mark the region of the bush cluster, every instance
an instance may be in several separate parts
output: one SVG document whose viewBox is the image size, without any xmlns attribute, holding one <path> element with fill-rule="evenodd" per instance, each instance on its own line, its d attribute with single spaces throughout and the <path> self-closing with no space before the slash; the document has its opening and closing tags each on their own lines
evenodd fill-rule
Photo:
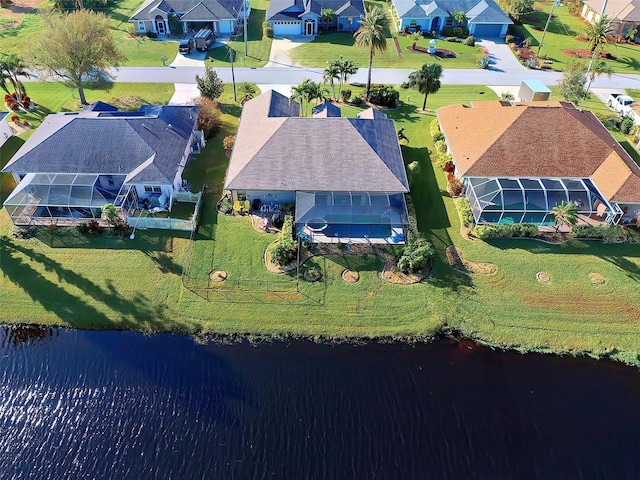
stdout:
<svg viewBox="0 0 640 480">
<path fill-rule="evenodd" d="M 146 31 L 145 36 L 151 39 L 156 39 L 158 36 L 159 35 L 155 32 L 151 31 Z"/>
<path fill-rule="evenodd" d="M 474 45 L 475 47 L 475 40 L 476 40 L 474 36 L 469 36 L 461 43 L 464 45 L 473 47 Z"/>
<path fill-rule="evenodd" d="M 219 212 L 223 214 L 228 215 L 232 213 L 233 209 L 233 207 L 228 197 L 225 195 L 220 201 L 218 207 Z"/>
<path fill-rule="evenodd" d="M 526 237 L 530 238 L 535 237 L 538 233 L 538 227 L 533 224 L 524 223 L 520 224 L 513 223 L 515 224 L 495 225 L 477 225 L 473 230 L 473 234 L 480 239 L 501 238 Z"/>
<path fill-rule="evenodd" d="M 378 86 L 373 86 L 370 92 L 369 97 L 369 101 L 374 104 L 377 105 L 391 108 L 395 107 L 399 99 L 400 93 L 393 86 L 385 85 L 380 85 Z"/>
<path fill-rule="evenodd" d="M 624 237 L 623 228 L 617 225 L 607 226 L 595 226 L 582 224 L 580 225 L 575 225 L 572 229 L 573 236 L 579 238 L 601 239 L 607 242 L 611 242 L 618 241 Z"/>
<path fill-rule="evenodd" d="M 290 215 L 286 215 L 284 219 L 279 241 L 271 247 L 270 253 L 273 262 L 280 266 L 286 265 L 295 259 L 296 251 L 296 244 L 293 237 L 293 217 Z"/>
<path fill-rule="evenodd" d="M 273 38 L 274 33 L 273 29 L 268 21 L 263 21 L 262 25 L 263 31 L 263 37 L 269 38 Z"/>
<path fill-rule="evenodd" d="M 457 208 L 460 220 L 463 226 L 470 229 L 473 229 L 475 225 L 475 220 L 473 216 L 469 201 L 466 197 L 461 197 L 455 200 L 455 204 Z"/>
<path fill-rule="evenodd" d="M 351 99 L 352 91 L 349 89 L 343 89 L 341 92 L 341 97 L 343 102 L 346 103 Z"/>
<path fill-rule="evenodd" d="M 448 27 L 441 30 L 440 34 L 444 37 L 453 37 L 457 40 L 458 39 L 464 39 L 469 37 L 469 29 L 465 27 L 458 26 L 454 27 Z"/>
<path fill-rule="evenodd" d="M 629 116 L 625 116 L 622 121 L 620 125 L 620 132 L 626 135 L 629 134 L 634 124 L 634 120 L 630 117 Z"/>
<path fill-rule="evenodd" d="M 200 110 L 199 112 L 198 121 L 199 129 L 203 131 L 206 140 L 218 133 L 222 125 L 221 114 L 217 100 L 213 100 L 206 97 L 201 97 L 199 101 Z"/>
<path fill-rule="evenodd" d="M 434 252 L 432 244 L 426 240 L 418 230 L 417 219 L 415 209 L 411 197 L 407 195 L 406 200 L 408 216 L 408 226 L 407 241 L 397 264 L 397 268 L 405 274 L 414 273 L 427 266 L 429 259 L 433 256 Z"/>
<path fill-rule="evenodd" d="M 510 44 L 515 43 L 515 38 L 513 35 L 509 34 L 507 34 L 504 39 L 506 44 Z"/>
</svg>

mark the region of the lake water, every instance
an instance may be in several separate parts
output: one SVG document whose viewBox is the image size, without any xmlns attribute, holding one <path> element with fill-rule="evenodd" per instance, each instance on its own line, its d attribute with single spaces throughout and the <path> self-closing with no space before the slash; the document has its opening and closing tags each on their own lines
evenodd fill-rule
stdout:
<svg viewBox="0 0 640 480">
<path fill-rule="evenodd" d="M 640 479 L 640 370 L 616 364 L 580 359 L 498 352 L 445 340 L 413 347 L 402 344 L 334 347 L 298 341 L 257 346 L 201 344 L 186 336 L 34 329 L 15 331 L 0 328 L 0 479 L 192 479 Z"/>
</svg>

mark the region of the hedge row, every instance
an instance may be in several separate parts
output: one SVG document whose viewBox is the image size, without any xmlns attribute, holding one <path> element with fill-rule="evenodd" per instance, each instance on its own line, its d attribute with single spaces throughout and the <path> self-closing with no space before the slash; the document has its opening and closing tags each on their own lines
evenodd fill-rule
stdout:
<svg viewBox="0 0 640 480">
<path fill-rule="evenodd" d="M 520 224 L 514 223 L 515 224 L 495 225 L 479 225 L 474 228 L 473 232 L 475 236 L 481 239 L 500 238 L 525 237 L 531 238 L 536 236 L 538 233 L 538 225 L 524 223 Z"/>
<path fill-rule="evenodd" d="M 623 228 L 617 225 L 609 226 L 594 226 L 581 224 L 573 227 L 572 231 L 573 237 L 580 238 L 601 239 L 607 242 L 617 241 L 624 238 Z"/>
<path fill-rule="evenodd" d="M 460 197 L 455 200 L 455 204 L 457 208 L 460 220 L 464 227 L 468 228 L 473 229 L 475 225 L 475 220 L 472 213 L 469 201 L 466 197 Z"/>
</svg>

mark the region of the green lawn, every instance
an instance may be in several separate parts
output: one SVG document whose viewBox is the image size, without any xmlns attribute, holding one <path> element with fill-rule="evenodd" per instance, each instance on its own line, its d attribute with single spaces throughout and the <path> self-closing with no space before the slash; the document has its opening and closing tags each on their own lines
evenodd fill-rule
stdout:
<svg viewBox="0 0 640 480">
<path fill-rule="evenodd" d="M 251 3 L 251 12 L 247 26 L 247 49 L 248 55 L 245 55 L 245 49 L 243 37 L 241 36 L 231 40 L 228 44 L 235 52 L 234 60 L 237 66 L 256 67 L 261 67 L 265 65 L 269 58 L 272 41 L 273 40 L 262 36 L 262 24 L 265 19 L 267 9 L 269 4 L 269 0 L 253 0 Z M 230 67 L 230 60 L 228 50 L 225 46 L 209 50 L 207 63 L 215 66 Z"/>
<path fill-rule="evenodd" d="M 553 17 L 549 25 L 540 54 L 554 60 L 553 69 L 558 70 L 564 70 L 566 64 L 572 61 L 582 61 L 588 64 L 589 58 L 580 60 L 576 57 L 566 55 L 562 50 L 589 49 L 587 42 L 577 38 L 584 32 L 586 25 L 582 18 L 570 14 L 566 5 L 554 8 Z M 533 38 L 532 49 L 537 50 L 553 1 L 535 2 L 535 12 L 523 18 L 523 25 L 510 27 L 510 31 L 514 31 L 523 38 L 529 37 Z M 605 45 L 604 50 L 615 55 L 618 60 L 607 60 L 608 64 L 617 72 L 637 73 L 640 68 L 640 45 L 614 44 Z"/>
<path fill-rule="evenodd" d="M 323 272 L 323 281 L 311 284 L 301 279 L 298 292 L 294 274 L 268 274 L 263 263 L 264 249 L 276 236 L 255 232 L 246 217 L 226 217 L 215 214 L 216 187 L 207 187 L 198 238 L 193 245 L 185 235 L 156 231 L 139 231 L 134 241 L 79 235 L 72 230 L 42 233 L 38 239 L 25 240 L 2 239 L 2 320 L 8 323 L 26 321 L 86 328 L 126 328 L 153 331 L 203 332 L 344 337 L 357 336 L 424 336 L 450 327 L 489 344 L 524 350 L 589 353 L 640 365 L 640 248 L 630 243 L 612 245 L 575 241 L 558 247 L 527 240 L 468 241 L 463 239 L 453 201 L 445 192 L 445 175 L 431 164 L 428 149 L 432 144 L 428 126 L 435 114 L 418 114 L 415 110 L 423 100 L 417 92 L 403 91 L 401 100 L 412 99 L 400 109 L 388 113 L 406 133 L 410 142 L 402 146 L 405 162 L 419 161 L 422 172 L 410 180 L 419 225 L 436 247 L 433 269 L 426 281 L 412 286 L 393 286 L 380 280 L 381 261 L 376 257 L 337 256 L 310 260 L 303 268 L 315 263 Z M 221 99 L 224 124 L 222 132 L 208 143 L 202 155 L 188 165 L 185 175 L 196 187 L 222 182 L 228 160 L 222 152 L 222 138 L 236 129 L 240 110 L 231 100 L 229 87 Z M 496 98 L 486 87 L 446 86 L 429 98 L 428 107 L 434 109 L 446 104 Z M 489 276 L 461 274 L 450 267 L 443 250 L 454 243 L 469 260 L 494 262 L 498 272 Z M 209 271 L 222 268 L 230 274 L 226 281 L 206 289 Z M 363 279 L 349 286 L 339 276 L 344 268 L 357 268 Z M 587 274 L 594 272 L 606 277 L 605 285 L 592 286 Z M 5 235 L 11 225 L 4 210 L 0 215 L 0 234 Z M 551 283 L 544 285 L 535 280 L 539 270 L 551 274 Z M 353 116 L 359 109 L 345 108 L 345 115 Z M 181 274 L 184 266 L 187 272 L 184 289 Z"/>
</svg>

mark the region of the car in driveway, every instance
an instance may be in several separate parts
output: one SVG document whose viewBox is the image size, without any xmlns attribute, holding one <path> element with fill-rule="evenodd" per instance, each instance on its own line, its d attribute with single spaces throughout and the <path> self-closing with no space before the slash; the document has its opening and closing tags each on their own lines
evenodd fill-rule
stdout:
<svg viewBox="0 0 640 480">
<path fill-rule="evenodd" d="M 185 39 L 180 42 L 179 47 L 179 53 L 183 54 L 187 54 L 191 53 L 191 50 L 195 48 L 195 43 L 193 39 L 189 38 L 190 39 Z"/>
</svg>

